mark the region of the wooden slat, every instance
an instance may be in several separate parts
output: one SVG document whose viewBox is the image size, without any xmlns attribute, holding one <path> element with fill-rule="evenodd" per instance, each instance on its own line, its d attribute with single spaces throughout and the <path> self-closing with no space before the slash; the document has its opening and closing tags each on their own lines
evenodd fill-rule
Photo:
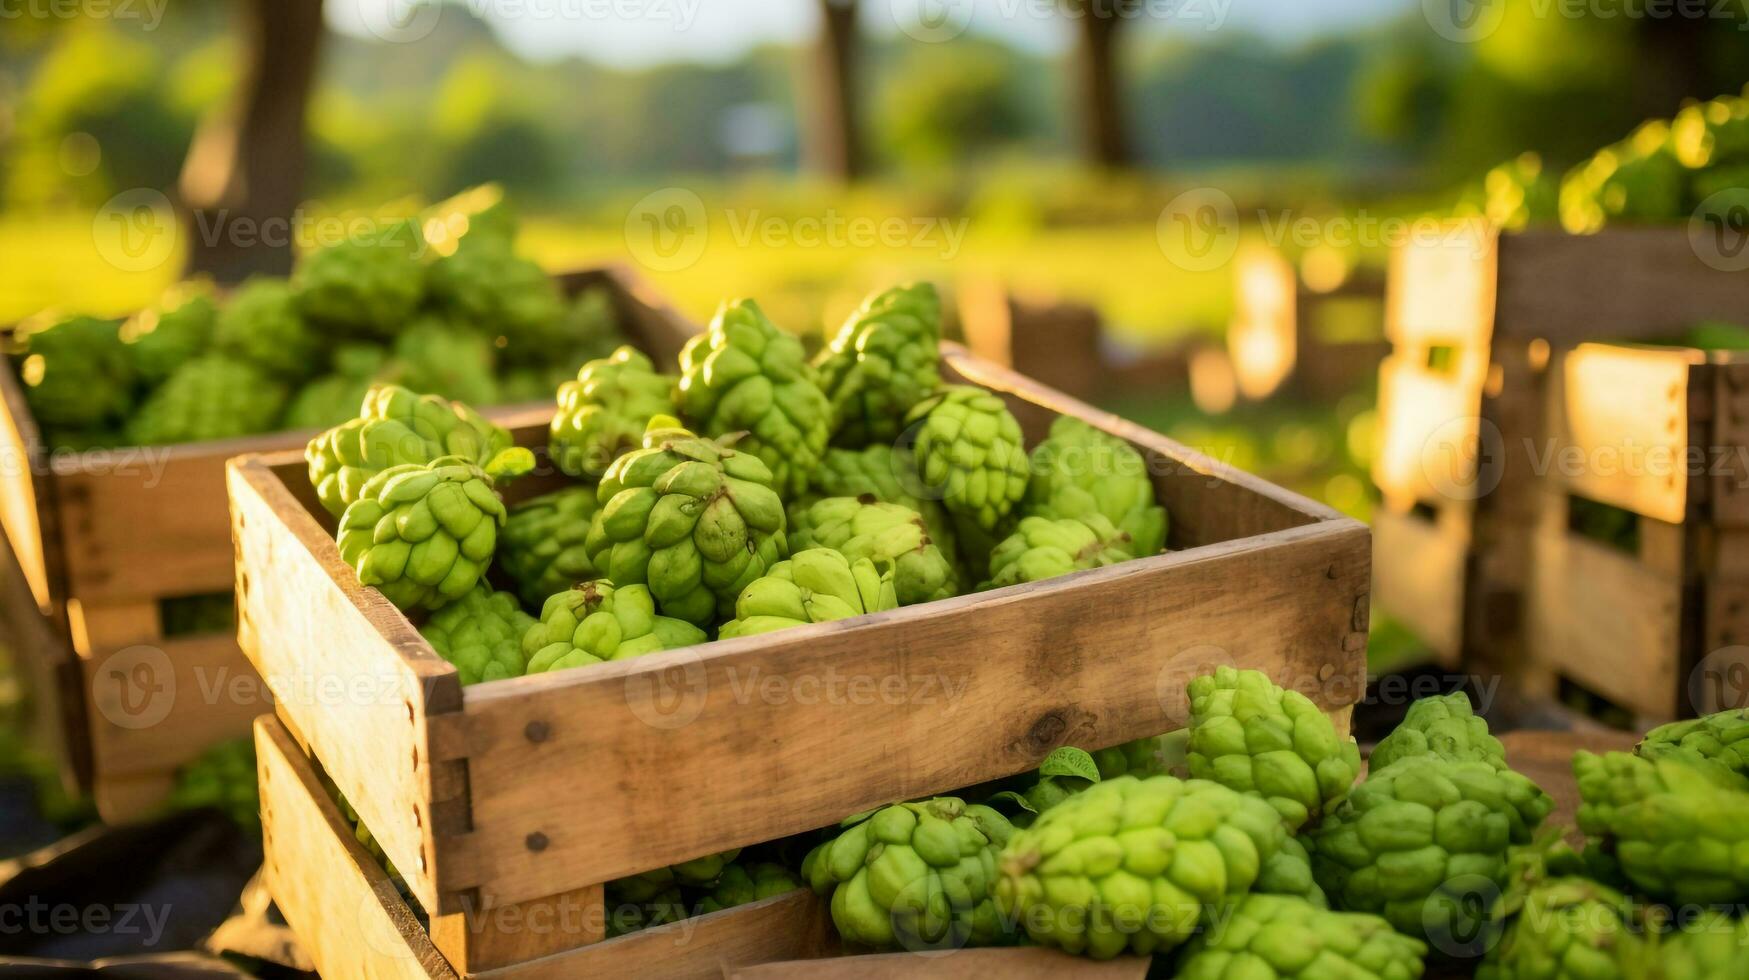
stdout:
<svg viewBox="0 0 1749 980">
<path fill-rule="evenodd" d="M 264 717 L 256 723 L 256 740 L 262 799 L 265 863 L 269 887 L 280 910 L 324 976 L 414 979 L 458 977 L 374 859 L 362 849 L 292 736 L 276 718 Z M 661 976 L 691 980 L 714 980 L 730 969 L 753 963 L 824 956 L 837 950 L 825 901 L 804 889 L 751 904 L 473 975 L 498 979 Z M 557 920 L 524 919 L 522 925 L 530 931 L 599 927 L 604 909 L 558 908 Z"/>
<path fill-rule="evenodd" d="M 879 803 L 933 794 L 1029 769 L 1060 744 L 1106 745 L 1178 728 L 1187 716 L 1183 684 L 1217 662 L 1255 666 L 1333 710 L 1360 698 L 1369 566 L 1368 534 L 1358 523 L 1337 521 L 851 620 L 566 672 L 478 685 L 465 691 L 463 713 L 429 720 L 440 753 L 467 757 L 474 832 L 446 842 L 444 879 L 513 902 L 814 828 Z"/>
<path fill-rule="evenodd" d="M 1436 373 L 1398 353 L 1386 359 L 1380 368 L 1379 401 L 1379 443 L 1372 474 L 1387 507 L 1403 513 L 1419 502 L 1466 504 L 1476 491 L 1478 453 L 1494 448 L 1481 442 L 1482 377 L 1479 371 L 1464 367 L 1454 373 Z"/>
<path fill-rule="evenodd" d="M 277 906 L 323 976 L 384 980 L 453 980 L 457 975 L 431 943 L 414 914 L 400 898 L 392 882 L 353 836 L 352 830 L 328 798 L 291 737 L 275 719 L 267 716 L 256 723 L 255 735 L 263 821 L 264 869 Z"/>
<path fill-rule="evenodd" d="M 29 411 L 22 388 L 10 360 L 0 359 L 0 404 L 4 417 L 0 421 L 0 460 L 5 461 L 0 473 L 0 525 L 42 613 L 58 617 L 65 593 L 59 551 L 52 543 L 55 537 L 53 502 L 42 490 L 48 474 L 48 449 Z"/>
<path fill-rule="evenodd" d="M 464 791 L 449 771 L 434 773 L 424 726 L 431 714 L 458 709 L 461 686 L 453 668 L 435 654 L 399 612 L 376 591 L 362 588 L 339 558 L 333 541 L 256 456 L 232 460 L 229 479 L 238 552 L 237 585 L 240 645 L 277 695 L 278 709 L 309 742 L 392 861 L 427 908 L 438 911 L 431 844 L 434 821 L 455 816 L 432 810 Z"/>
<path fill-rule="evenodd" d="M 12 549 L 0 547 L 0 638 L 19 684 L 25 729 L 32 744 L 53 759 L 69 792 L 81 793 L 89 789 L 91 762 L 79 664 L 63 630 L 54 629 L 53 621 L 42 613 L 31 585 L 19 567 Z"/>
<path fill-rule="evenodd" d="M 1538 531 L 1529 600 L 1528 646 L 1537 662 L 1619 705 L 1651 718 L 1672 718 L 1679 712 L 1678 695 L 1683 679 L 1679 660 L 1683 637 L 1683 587 L 1680 580 L 1656 572 L 1630 555 L 1567 532 L 1562 520 L 1560 526 L 1546 526 Z"/>
<path fill-rule="evenodd" d="M 1470 553 L 1469 511 L 1459 508 L 1446 508 L 1435 522 L 1415 513 L 1399 514 L 1381 507 L 1373 514 L 1373 600 L 1377 607 L 1410 629 L 1448 666 L 1456 666 L 1463 650 L 1463 620 L 1465 607 L 1466 561 Z"/>
<path fill-rule="evenodd" d="M 1685 348 L 1656 348 L 1586 343 L 1561 356 L 1549 397 L 1549 417 L 1556 455 L 1548 472 L 1549 478 L 1581 496 L 1669 523 L 1681 523 L 1691 514 L 1688 454 L 1690 447 L 1689 392 L 1705 370 L 1705 354 Z"/>
<path fill-rule="evenodd" d="M 1712 388 L 1713 408 L 1711 445 L 1718 455 L 1709 460 L 1711 479 L 1709 504 L 1712 524 L 1737 529 L 1749 528 L 1749 360 L 1740 354 L 1729 357 L 1715 357 Z"/>
<path fill-rule="evenodd" d="M 603 884 L 593 884 L 555 896 L 503 906 L 488 906 L 481 901 L 466 911 L 430 918 L 431 941 L 457 969 L 468 975 L 511 966 L 601 942 L 606 934 L 607 922 Z"/>
<path fill-rule="evenodd" d="M 1481 221 L 1447 223 L 1392 250 L 1386 290 L 1386 336 L 1392 343 L 1405 350 L 1423 351 L 1432 346 L 1450 346 L 1465 351 L 1486 351 L 1490 341 L 1495 313 L 1495 235 Z"/>
<path fill-rule="evenodd" d="M 1710 319 L 1749 324 L 1749 270 L 1726 272 L 1706 265 L 1690 242 L 1688 223 L 1667 226 L 1609 228 L 1598 234 L 1577 236 L 1546 228 L 1502 235 L 1498 244 L 1498 297 L 1494 328 L 1496 338 L 1544 339 L 1557 348 L 1602 338 L 1650 340 L 1678 337 L 1698 322 Z"/>
<path fill-rule="evenodd" d="M 89 733 L 100 816 L 113 824 L 150 817 L 170 786 L 175 770 L 219 742 L 247 736 L 254 717 L 273 708 L 270 694 L 229 633 L 115 648 L 99 656 L 80 656 L 89 715 Z"/>
</svg>

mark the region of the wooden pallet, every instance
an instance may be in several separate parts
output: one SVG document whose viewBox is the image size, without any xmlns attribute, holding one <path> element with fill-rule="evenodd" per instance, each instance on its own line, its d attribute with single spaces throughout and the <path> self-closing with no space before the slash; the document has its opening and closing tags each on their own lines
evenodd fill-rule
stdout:
<svg viewBox="0 0 1749 980">
<path fill-rule="evenodd" d="M 1550 466 L 1542 485 L 1542 511 L 1534 540 L 1528 623 L 1536 682 L 1546 691 L 1567 679 L 1651 722 L 1749 704 L 1749 688 L 1738 677 L 1749 665 L 1749 628 L 1749 355 L 1709 353 L 1687 348 L 1585 343 L 1555 357 L 1549 388 Z M 1584 536 L 1569 526 L 1575 496 L 1630 512 L 1637 546 L 1632 552 Z"/>
<path fill-rule="evenodd" d="M 334 547 L 331 520 L 313 499 L 301 457 L 244 457 L 230 466 L 243 649 L 281 693 L 277 712 L 299 733 L 434 918 L 567 899 L 600 904 L 603 881 L 817 828 L 882 802 L 931 795 L 1028 770 L 1061 744 L 1103 747 L 1177 728 L 1187 718 L 1186 683 L 1219 663 L 1254 666 L 1307 693 L 1342 724 L 1364 688 L 1370 545 L 1365 526 L 945 344 L 943 375 L 1000 393 L 1035 443 L 1059 414 L 1072 414 L 1130 442 L 1148 458 L 1159 497 L 1172 514 L 1171 553 L 1037 583 L 571 671 L 461 686 L 455 671 L 377 591 L 360 587 Z M 509 954 L 436 927 L 433 941 L 461 973 L 502 965 Z M 544 448 L 549 414 L 542 411 L 512 426 L 521 444 Z M 509 485 L 511 501 L 552 488 L 555 482 L 534 477 Z M 295 697 L 316 677 L 355 697 Z M 841 698 L 818 695 L 832 677 L 847 685 Z"/>
<path fill-rule="evenodd" d="M 22 672 L 43 676 L 70 669 L 83 704 L 63 709 L 68 716 L 85 719 L 86 738 L 63 738 L 52 750 L 68 759 L 88 757 L 89 785 L 101 815 L 112 822 L 146 816 L 169 790 L 176 769 L 216 742 L 248 735 L 251 718 L 271 709 L 271 697 L 229 633 L 169 638 L 159 616 L 162 600 L 230 592 L 235 577 L 224 472 L 226 460 L 238 454 L 300 450 L 314 432 L 288 432 L 192 444 L 68 453 L 50 451 L 39 434 L 14 371 L 0 366 L 1 454 L 22 462 L 0 474 L 0 521 L 40 618 L 16 645 L 39 662 Z M 569 293 L 600 283 L 612 289 L 621 318 L 652 353 L 672 358 L 694 329 L 630 275 L 618 269 L 582 270 L 558 278 Z"/>
</svg>

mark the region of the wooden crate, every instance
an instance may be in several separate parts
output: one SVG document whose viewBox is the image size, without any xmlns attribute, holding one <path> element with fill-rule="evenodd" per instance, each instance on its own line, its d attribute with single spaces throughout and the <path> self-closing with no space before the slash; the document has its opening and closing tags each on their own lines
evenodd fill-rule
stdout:
<svg viewBox="0 0 1749 980">
<path fill-rule="evenodd" d="M 1584 341 L 1603 338 L 1667 339 L 1710 317 L 1749 322 L 1749 272 L 1721 271 L 1700 260 L 1684 227 L 1618 228 L 1583 237 L 1546 229 L 1497 234 L 1481 222 L 1451 222 L 1432 232 L 1422 230 L 1392 254 L 1386 293 L 1386 334 L 1393 351 L 1380 370 L 1381 450 L 1373 472 L 1383 500 L 1376 536 L 1380 609 L 1424 633 L 1447 662 L 1460 658 L 1511 675 L 1525 664 L 1525 594 L 1531 578 L 1531 541 L 1544 517 L 1534 448 L 1546 438 L 1546 374 L 1550 359 Z M 1433 543 L 1429 569 L 1408 573 L 1419 557 L 1410 549 Z M 1486 486 L 1486 492 L 1440 493 L 1436 484 Z M 1468 446 L 1456 460 L 1441 455 L 1448 446 Z M 1477 472 L 1477 457 L 1493 470 Z M 1456 581 L 1456 593 L 1441 592 Z"/>
<path fill-rule="evenodd" d="M 51 452 L 40 436 L 14 371 L 0 367 L 0 398 L 6 418 L 0 428 L 0 451 L 18 463 L 0 474 L 0 522 L 42 621 L 17 646 L 42 662 L 22 672 L 46 676 L 71 665 L 85 704 L 65 709 L 87 723 L 87 738 L 63 743 L 57 751 L 69 756 L 89 755 L 90 786 L 101 816 L 114 822 L 148 814 L 172 785 L 174 770 L 216 742 L 248 735 L 250 719 L 269 709 L 271 697 L 230 634 L 168 637 L 160 618 L 160 603 L 167 599 L 230 592 L 235 578 L 224 476 L 225 460 L 241 453 L 300 450 L 313 432 L 289 432 L 165 447 L 141 447 L 73 453 Z M 612 289 L 622 318 L 652 353 L 672 358 L 693 329 L 624 271 L 584 270 L 559 277 L 570 293 L 600 282 Z"/>
<path fill-rule="evenodd" d="M 320 974 L 331 977 L 455 978 L 461 975 L 439 949 L 429 920 L 405 900 L 376 860 L 362 848 L 296 740 L 278 719 L 266 715 L 254 723 L 263 825 L 264 871 L 273 900 Z M 525 949 L 524 955 L 507 958 L 491 977 L 539 978 L 664 976 L 681 980 L 718 980 L 726 969 L 773 960 L 799 960 L 827 955 L 836 949 L 826 902 L 805 888 L 781 896 L 613 939 L 599 940 L 605 924 L 598 912 L 574 901 L 521 906 L 514 921 L 505 917 L 491 936 L 499 951 Z M 438 933 L 458 925 L 455 919 L 438 921 Z M 541 957 L 543 949 L 567 947 L 567 952 Z"/>
<path fill-rule="evenodd" d="M 603 881 L 824 826 L 879 803 L 940 793 L 1033 768 L 1058 745 L 1103 747 L 1177 728 L 1189 714 L 1183 688 L 1190 678 L 1223 662 L 1257 667 L 1308 694 L 1342 723 L 1364 687 L 1370 540 L 1365 526 L 945 344 L 944 375 L 1000 393 L 1035 443 L 1058 414 L 1073 414 L 1132 443 L 1149 459 L 1157 491 L 1172 515 L 1171 553 L 1032 584 L 572 671 L 461 686 L 454 671 L 377 591 L 360 587 L 336 551 L 331 521 L 313 499 L 301 457 L 243 457 L 230 466 L 242 647 L 280 694 L 277 709 L 359 812 L 424 907 L 439 918 L 568 896 L 599 904 Z M 462 972 L 505 963 L 504 954 L 456 941 L 454 930 L 436 929 L 437 944 Z M 542 411 L 513 425 L 522 445 L 545 446 L 548 414 Z M 556 481 L 532 478 L 509 485 L 512 501 L 550 488 Z M 319 685 L 346 696 L 299 694 Z"/>
<path fill-rule="evenodd" d="M 1084 398 L 1094 394 L 1106 377 L 1101 346 L 1102 327 L 1099 312 L 1090 305 L 1048 296 L 1017 294 L 995 281 L 972 281 L 960 284 L 956 292 L 959 321 L 968 346 L 978 357 L 1009 368 L 1075 397 Z"/>
<path fill-rule="evenodd" d="M 1739 706 L 1749 700 L 1749 688 L 1737 677 L 1749 652 L 1731 649 L 1749 641 L 1749 384 L 1749 355 L 1712 353 L 1686 348 L 1584 343 L 1555 357 L 1548 394 L 1549 444 L 1541 514 L 1534 540 L 1528 622 L 1535 683 L 1547 689 L 1566 679 L 1650 721 Z M 1633 553 L 1581 534 L 1569 525 L 1575 496 L 1630 512 L 1637 541 Z"/>
<path fill-rule="evenodd" d="M 1280 390 L 1309 401 L 1332 401 L 1370 384 L 1389 348 L 1382 338 L 1332 336 L 1331 321 L 1359 309 L 1361 317 L 1383 326 L 1385 279 L 1373 272 L 1358 270 L 1330 289 L 1313 289 L 1304 283 L 1291 261 L 1275 250 L 1260 249 L 1244 253 L 1237 265 L 1236 310 L 1227 332 L 1227 345 L 1241 393 L 1249 399 L 1263 399 Z"/>
</svg>

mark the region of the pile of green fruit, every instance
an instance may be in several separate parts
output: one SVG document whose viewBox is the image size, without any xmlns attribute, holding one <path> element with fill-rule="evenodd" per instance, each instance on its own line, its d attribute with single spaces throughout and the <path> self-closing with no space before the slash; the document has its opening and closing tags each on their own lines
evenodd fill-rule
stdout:
<svg viewBox="0 0 1749 980">
<path fill-rule="evenodd" d="M 512 251 L 515 223 L 495 187 L 470 191 L 412 218 L 371 222 L 348 238 L 304 254 L 289 279 L 257 277 L 224 294 L 201 282 L 180 283 L 153 306 L 122 322 L 87 316 L 39 316 L 19 326 L 10 351 L 32 412 L 52 449 L 197 442 L 291 429 L 327 428 L 354 416 L 370 387 L 388 382 L 482 406 L 543 400 L 583 362 L 604 356 L 623 341 L 609 295 L 598 287 L 569 300 L 538 266 Z"/>
<path fill-rule="evenodd" d="M 1509 229 L 1556 223 L 1572 233 L 1589 233 L 1617 223 L 1661 223 L 1686 221 L 1706 202 L 1707 212 L 1724 219 L 1749 201 L 1749 97 L 1725 96 L 1685 107 L 1672 118 L 1646 121 L 1626 138 L 1601 150 L 1562 175 L 1547 168 L 1536 154 L 1526 154 L 1492 169 L 1483 181 L 1481 211 L 1497 225 Z"/>
<path fill-rule="evenodd" d="M 814 360 L 751 301 L 729 301 L 681 354 L 677 373 L 667 374 L 629 346 L 588 362 L 558 389 L 546 456 L 569 484 L 506 506 L 501 492 L 537 464 L 532 452 L 465 403 L 398 385 L 372 386 L 353 415 L 310 441 L 305 455 L 316 496 L 334 519 L 338 550 L 359 580 L 411 615 L 434 650 L 454 665 L 464 684 L 572 668 L 878 612 L 1158 554 L 1165 548 L 1167 521 L 1142 454 L 1122 440 L 1065 416 L 1029 454 L 1019 424 L 1000 397 L 980 388 L 943 384 L 939 367 L 941 305 L 933 286 L 914 283 L 870 296 Z M 688 890 L 720 906 L 763 894 L 787 880 L 756 864 L 743 868 L 724 859 L 612 883 L 610 898 L 639 910 L 631 925 L 671 920 Z M 955 825 L 957 861 L 977 860 L 984 905 L 971 934 L 992 937 L 994 868 L 979 848 L 1006 835 L 1001 816 L 937 800 L 869 819 L 870 832 L 898 834 L 908 812 L 924 827 Z M 939 924 L 928 919 L 915 926 L 933 937 Z"/>
</svg>

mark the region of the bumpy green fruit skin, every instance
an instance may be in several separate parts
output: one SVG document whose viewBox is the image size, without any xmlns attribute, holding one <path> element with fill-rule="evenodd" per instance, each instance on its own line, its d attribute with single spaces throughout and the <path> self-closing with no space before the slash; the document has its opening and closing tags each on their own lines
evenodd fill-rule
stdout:
<svg viewBox="0 0 1749 980">
<path fill-rule="evenodd" d="M 565 348 L 565 306 L 557 286 L 536 263 L 518 256 L 504 243 L 490 238 L 470 243 L 466 238 L 452 254 L 440 258 L 429 265 L 428 286 L 434 303 L 445 312 L 503 340 L 503 357 L 514 364 L 538 364 Z"/>
<path fill-rule="evenodd" d="M 1328 898 L 1317 882 L 1312 870 L 1310 852 L 1299 838 L 1289 836 L 1284 840 L 1280 849 L 1264 863 L 1253 889 L 1254 893 L 1289 896 L 1304 900 L 1318 908 L 1329 908 Z"/>
<path fill-rule="evenodd" d="M 1048 579 L 1080 570 L 1111 565 L 1130 559 L 1126 536 L 1098 513 L 1090 513 L 1078 518 L 1025 517 L 1021 519 L 1014 533 L 1001 541 L 990 553 L 989 564 L 990 580 L 984 587 L 995 588 Z"/>
<path fill-rule="evenodd" d="M 736 602 L 736 618 L 722 625 L 718 632 L 721 639 L 762 634 L 792 627 L 835 620 L 898 608 L 891 567 L 879 571 L 867 558 L 850 559 L 831 549 L 817 548 L 796 551 L 791 558 L 773 565 L 769 572 L 749 585 Z"/>
<path fill-rule="evenodd" d="M 588 480 L 597 480 L 618 457 L 640 446 L 644 432 L 653 416 L 670 414 L 677 378 L 656 372 L 649 358 L 630 346 L 621 346 L 608 358 L 586 362 L 574 380 L 563 383 L 557 391 L 557 410 L 550 425 L 549 448 L 551 458 L 562 472 Z"/>
<path fill-rule="evenodd" d="M 827 450 L 810 484 L 810 493 L 823 497 L 854 497 L 871 496 L 880 502 L 902 505 L 922 515 L 932 541 L 952 561 L 956 555 L 957 543 L 952 520 L 939 500 L 925 496 L 912 455 L 887 444 L 875 444 L 860 450 L 833 448 Z M 792 509 L 812 502 L 809 497 L 791 500 Z"/>
<path fill-rule="evenodd" d="M 593 518 L 586 546 L 596 569 L 618 585 L 647 584 L 663 613 L 707 628 L 719 615 L 729 616 L 740 593 L 788 554 L 783 506 L 771 483 L 771 472 L 757 457 L 737 451 L 683 429 L 673 418 L 658 416 L 644 437 L 644 447 L 620 457 L 605 473 L 597 489 L 602 508 Z"/>
<path fill-rule="evenodd" d="M 1628 965 L 1643 956 L 1639 948 L 1645 942 L 1632 900 L 1614 889 L 1582 877 L 1557 877 L 1529 887 L 1522 896 L 1509 892 L 1495 910 L 1495 923 L 1500 932 L 1477 971 L 1478 980 L 1621 980 L 1630 976 Z"/>
<path fill-rule="evenodd" d="M 972 386 L 951 386 L 915 406 L 906 421 L 907 428 L 915 427 L 916 437 L 912 449 L 923 485 L 939 492 L 946 510 L 963 517 L 985 531 L 994 532 L 1025 497 L 1031 471 L 1019 424 L 997 395 Z"/>
<path fill-rule="evenodd" d="M 161 382 L 177 368 L 203 353 L 210 344 L 219 309 L 210 295 L 210 287 L 203 284 L 184 283 L 166 292 L 157 305 L 142 311 L 125 322 L 120 329 L 120 338 L 126 344 L 138 377 L 149 385 Z"/>
<path fill-rule="evenodd" d="M 291 282 L 297 294 L 297 309 L 308 321 L 337 336 L 391 338 L 412 318 L 425 294 L 425 270 L 420 260 L 426 246 L 416 221 L 383 224 L 369 233 L 312 252 L 296 266 Z"/>
<path fill-rule="evenodd" d="M 255 277 L 238 288 L 219 311 L 213 329 L 213 344 L 217 351 L 253 365 L 262 371 L 282 380 L 295 382 L 308 376 L 318 361 L 319 339 L 299 313 L 293 291 L 285 280 Z"/>
<path fill-rule="evenodd" d="M 219 743 L 177 770 L 175 784 L 168 803 L 170 808 L 177 810 L 211 807 L 218 809 L 239 826 L 259 838 L 261 827 L 257 769 L 253 738 L 242 738 Z"/>
<path fill-rule="evenodd" d="M 1580 751 L 1573 762 L 1581 798 L 1576 817 L 1581 830 L 1607 847 L 1618 861 L 1622 873 L 1641 892 L 1654 899 L 1688 905 L 1735 903 L 1749 899 L 1749 864 L 1738 856 L 1749 852 L 1749 780 L 1697 754 L 1673 753 L 1653 760 L 1614 751 L 1601 756 Z"/>
<path fill-rule="evenodd" d="M 1190 684 L 1191 718 L 1187 765 L 1192 777 L 1213 780 L 1241 792 L 1255 793 L 1277 808 L 1291 833 L 1316 820 L 1346 797 L 1360 769 L 1359 749 L 1353 738 L 1339 738 L 1328 716 L 1304 695 L 1278 687 L 1262 672 L 1222 666 L 1212 675 L 1197 677 Z"/>
<path fill-rule="evenodd" d="M 1266 803 L 1207 781 L 1158 776 L 1145 779 L 1125 777 L 1099 782 L 1042 814 L 1030 828 L 1017 831 L 1001 852 L 996 896 L 1003 914 L 1018 922 L 1035 943 L 1103 959 L 1127 952 L 1148 956 L 1178 947 L 1210 921 L 1210 912 L 1247 892 L 1286 837 L 1280 818 Z"/>
<path fill-rule="evenodd" d="M 1626 976 L 1632 980 L 1734 980 L 1749 975 L 1749 918 L 1734 918 L 1722 911 L 1708 911 L 1672 931 L 1641 944 L 1630 958 Z"/>
<path fill-rule="evenodd" d="M 533 608 L 553 594 L 597 577 L 585 544 L 592 517 L 599 507 L 594 487 L 569 487 L 523 501 L 510 508 L 507 522 L 499 537 L 497 560 L 501 569 L 516 583 L 519 595 Z"/>
<path fill-rule="evenodd" d="M 130 442 L 137 445 L 161 445 L 237 437 L 273 430 L 285 401 L 285 387 L 249 364 L 221 355 L 207 355 L 185 364 L 151 394 L 130 420 L 126 432 Z"/>
<path fill-rule="evenodd" d="M 492 405 L 499 401 L 498 385 L 494 378 L 496 357 L 491 338 L 477 330 L 449 322 L 440 317 L 426 315 L 416 319 L 395 339 L 394 350 L 399 382 L 412 390 L 474 405 Z"/>
<path fill-rule="evenodd" d="M 1411 756 L 1433 755 L 1451 761 L 1483 761 L 1499 769 L 1507 768 L 1504 747 L 1489 731 L 1486 721 L 1474 713 L 1467 695 L 1461 691 L 1447 695 L 1419 699 L 1411 707 L 1398 727 L 1378 743 L 1369 759 L 1371 768 L 1382 769 Z"/>
<path fill-rule="evenodd" d="M 641 585 L 616 586 L 598 579 L 552 595 L 543 604 L 540 620 L 529 628 L 522 638 L 522 649 L 527 661 L 526 673 L 533 674 L 596 664 L 706 642 L 705 632 L 685 621 L 657 615 L 649 589 Z"/>
<path fill-rule="evenodd" d="M 523 638 L 536 621 L 524 612 L 512 594 L 493 590 L 482 584 L 461 598 L 435 611 L 419 630 L 437 653 L 456 667 L 463 685 L 524 675 L 526 665 L 522 650 Z"/>
<path fill-rule="evenodd" d="M 806 883 L 796 874 L 781 865 L 769 862 L 760 862 L 748 865 L 737 863 L 725 867 L 711 891 L 699 904 L 699 913 L 704 914 L 768 899 L 806 887 Z"/>
<path fill-rule="evenodd" d="M 360 407 L 359 417 L 319 434 L 307 445 L 305 455 L 312 483 L 322 504 L 337 517 L 357 498 L 364 484 L 387 468 L 398 465 L 427 463 L 444 456 L 459 456 L 483 467 L 494 480 L 509 479 L 532 468 L 534 459 L 526 450 L 515 448 L 508 432 L 484 419 L 470 407 L 393 385 L 373 386 Z"/>
<path fill-rule="evenodd" d="M 1298 898 L 1259 894 L 1242 898 L 1185 949 L 1178 962 L 1178 980 L 1311 980 L 1341 977 L 1350 980 L 1413 980 L 1423 975 L 1427 947 L 1422 942 L 1391 930 L 1390 924 L 1378 916 L 1325 910 Z"/>
<path fill-rule="evenodd" d="M 934 543 L 920 514 L 902 505 L 882 503 L 869 496 L 857 498 L 837 497 L 825 498 L 790 510 L 789 542 L 794 549 L 830 548 L 852 559 L 865 559 L 892 567 L 899 605 L 910 605 L 958 595 L 958 575 L 950 559 Z"/>
<path fill-rule="evenodd" d="M 1053 422 L 1049 437 L 1033 450 L 1025 507 L 1027 514 L 1050 517 L 1082 517 L 1098 513 L 1127 536 L 1122 545 L 1132 558 L 1158 554 L 1164 547 L 1168 522 L 1166 510 L 1158 504 L 1145 460 L 1131 445 L 1070 416 L 1060 416 Z"/>
<path fill-rule="evenodd" d="M 837 424 L 833 444 L 853 448 L 896 441 L 902 429 L 904 419 L 909 410 L 940 387 L 939 358 L 941 303 L 933 284 L 913 282 L 873 294 L 852 314 L 815 361 L 821 385 L 831 402 Z"/>
<path fill-rule="evenodd" d="M 947 797 L 882 807 L 807 854 L 801 873 L 819 894 L 830 894 L 834 925 L 844 940 L 876 949 L 923 950 L 993 945 L 1008 941 L 1007 924 L 1001 920 L 990 892 L 997 877 L 996 854 L 1015 832 L 1004 816 L 987 807 Z"/>
<path fill-rule="evenodd" d="M 430 463 L 390 467 L 371 479 L 340 517 L 337 536 L 341 557 L 356 571 L 360 584 L 375 587 L 400 609 L 437 608 L 466 596 L 480 580 L 493 557 L 497 533 L 508 516 L 486 473 L 464 457 L 440 457 Z"/>
<path fill-rule="evenodd" d="M 1433 756 L 1416 756 L 1369 774 L 1308 838 L 1316 879 L 1336 907 L 1383 915 L 1399 931 L 1422 938 L 1459 939 L 1475 935 L 1480 927 L 1470 898 L 1478 894 L 1495 894 L 1504 883 L 1509 847 L 1528 842 L 1553 805 L 1549 797 L 1522 775 L 1481 762 L 1452 762 Z"/>
<path fill-rule="evenodd" d="M 606 886 L 607 932 L 610 938 L 689 918 L 690 913 L 684 896 L 670 869 L 663 869 L 609 882 Z"/>
<path fill-rule="evenodd" d="M 1733 709 L 1694 719 L 1665 724 L 1649 731 L 1636 748 L 1636 754 L 1650 759 L 1693 752 L 1739 774 L 1749 773 L 1749 709 Z"/>
<path fill-rule="evenodd" d="M 778 329 L 750 299 L 724 302 L 706 331 L 692 338 L 681 352 L 678 397 L 683 414 L 706 435 L 720 437 L 739 432 L 748 434 L 735 444 L 738 451 L 759 457 L 773 473 L 773 487 L 785 496 L 803 493 L 826 448 L 831 429 L 831 405 L 817 383 L 815 373 L 805 359 L 800 340 Z"/>
<path fill-rule="evenodd" d="M 80 316 L 39 324 L 33 323 L 20 330 L 18 338 L 24 344 L 19 373 L 31 411 L 39 425 L 49 429 L 94 430 L 113 428 L 126 418 L 133 405 L 132 386 L 135 380 L 131 358 L 121 340 L 116 321 Z"/>
</svg>

